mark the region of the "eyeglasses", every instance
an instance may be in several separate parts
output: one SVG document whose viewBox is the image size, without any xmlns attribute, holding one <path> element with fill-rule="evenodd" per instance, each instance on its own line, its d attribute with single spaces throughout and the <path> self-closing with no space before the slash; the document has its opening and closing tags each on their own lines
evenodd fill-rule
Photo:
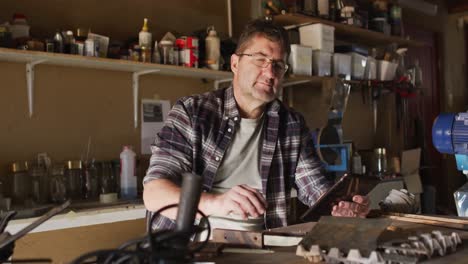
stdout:
<svg viewBox="0 0 468 264">
<path fill-rule="evenodd" d="M 288 68 L 288 66 L 284 61 L 280 60 L 274 60 L 267 57 L 261 54 L 257 53 L 251 54 L 241 53 L 236 55 L 241 56 L 247 56 L 251 57 L 254 64 L 259 67 L 265 68 L 269 66 L 271 63 L 274 73 L 280 76 L 282 76 L 287 72 Z"/>
</svg>

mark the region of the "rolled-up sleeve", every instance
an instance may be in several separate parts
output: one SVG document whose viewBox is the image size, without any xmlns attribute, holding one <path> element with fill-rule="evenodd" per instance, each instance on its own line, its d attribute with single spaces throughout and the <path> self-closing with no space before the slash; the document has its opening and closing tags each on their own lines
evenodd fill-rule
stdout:
<svg viewBox="0 0 468 264">
<path fill-rule="evenodd" d="M 193 128 L 190 113 L 180 99 L 170 111 L 164 126 L 156 136 L 155 141 L 151 148 L 152 153 L 148 170 L 143 180 L 143 184 L 155 179 L 160 179 L 162 178 L 169 179 L 176 183 L 180 183 L 182 173 L 192 171 L 193 149 L 192 141 L 193 137 Z"/>
<path fill-rule="evenodd" d="M 298 193 L 298 199 L 303 203 L 311 207 L 325 191 L 326 192 L 331 186 L 324 176 L 324 168 L 318 157 L 314 148 L 311 136 L 309 130 L 303 121 L 301 132 L 301 148 L 295 175 L 295 183 Z"/>
</svg>

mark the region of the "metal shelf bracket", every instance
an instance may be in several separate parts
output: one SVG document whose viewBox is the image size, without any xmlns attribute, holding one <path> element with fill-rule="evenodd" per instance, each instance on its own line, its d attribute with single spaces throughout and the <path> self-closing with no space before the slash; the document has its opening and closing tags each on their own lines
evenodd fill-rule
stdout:
<svg viewBox="0 0 468 264">
<path fill-rule="evenodd" d="M 33 61 L 26 63 L 26 71 L 27 89 L 28 99 L 29 117 L 31 118 L 33 114 L 34 98 L 34 71 L 35 65 L 37 65 L 45 62 L 48 60 L 42 59 L 40 60 Z"/>
<path fill-rule="evenodd" d="M 138 126 L 138 105 L 139 85 L 139 76 L 158 72 L 161 70 L 157 69 L 153 69 L 155 70 L 146 70 L 135 72 L 133 72 L 132 77 L 133 98 L 134 112 L 134 128 L 136 129 Z"/>
<path fill-rule="evenodd" d="M 227 82 L 231 82 L 232 80 L 232 78 L 229 78 L 225 79 L 215 80 L 213 84 L 214 86 L 214 90 L 218 90 L 219 89 L 219 85 L 222 83 Z"/>
</svg>

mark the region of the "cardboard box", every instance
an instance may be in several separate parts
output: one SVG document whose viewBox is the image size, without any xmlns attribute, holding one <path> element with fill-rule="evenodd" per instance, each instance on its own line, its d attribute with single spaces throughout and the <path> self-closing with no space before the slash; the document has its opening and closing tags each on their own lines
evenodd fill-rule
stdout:
<svg viewBox="0 0 468 264">
<path fill-rule="evenodd" d="M 414 194 L 418 203 L 420 209 L 421 196 L 423 189 L 422 184 L 419 173 L 420 164 L 421 148 L 404 151 L 402 153 L 401 172 L 404 178 L 406 187 L 409 192 Z"/>
</svg>

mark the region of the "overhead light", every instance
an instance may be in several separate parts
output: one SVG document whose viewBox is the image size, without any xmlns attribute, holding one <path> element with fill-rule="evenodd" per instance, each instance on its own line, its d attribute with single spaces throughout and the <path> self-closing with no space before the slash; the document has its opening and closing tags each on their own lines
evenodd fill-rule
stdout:
<svg viewBox="0 0 468 264">
<path fill-rule="evenodd" d="M 410 8 L 428 15 L 434 16 L 437 15 L 438 9 L 438 5 L 426 2 L 427 1 L 419 0 L 399 0 L 400 5 L 403 7 Z"/>
</svg>

